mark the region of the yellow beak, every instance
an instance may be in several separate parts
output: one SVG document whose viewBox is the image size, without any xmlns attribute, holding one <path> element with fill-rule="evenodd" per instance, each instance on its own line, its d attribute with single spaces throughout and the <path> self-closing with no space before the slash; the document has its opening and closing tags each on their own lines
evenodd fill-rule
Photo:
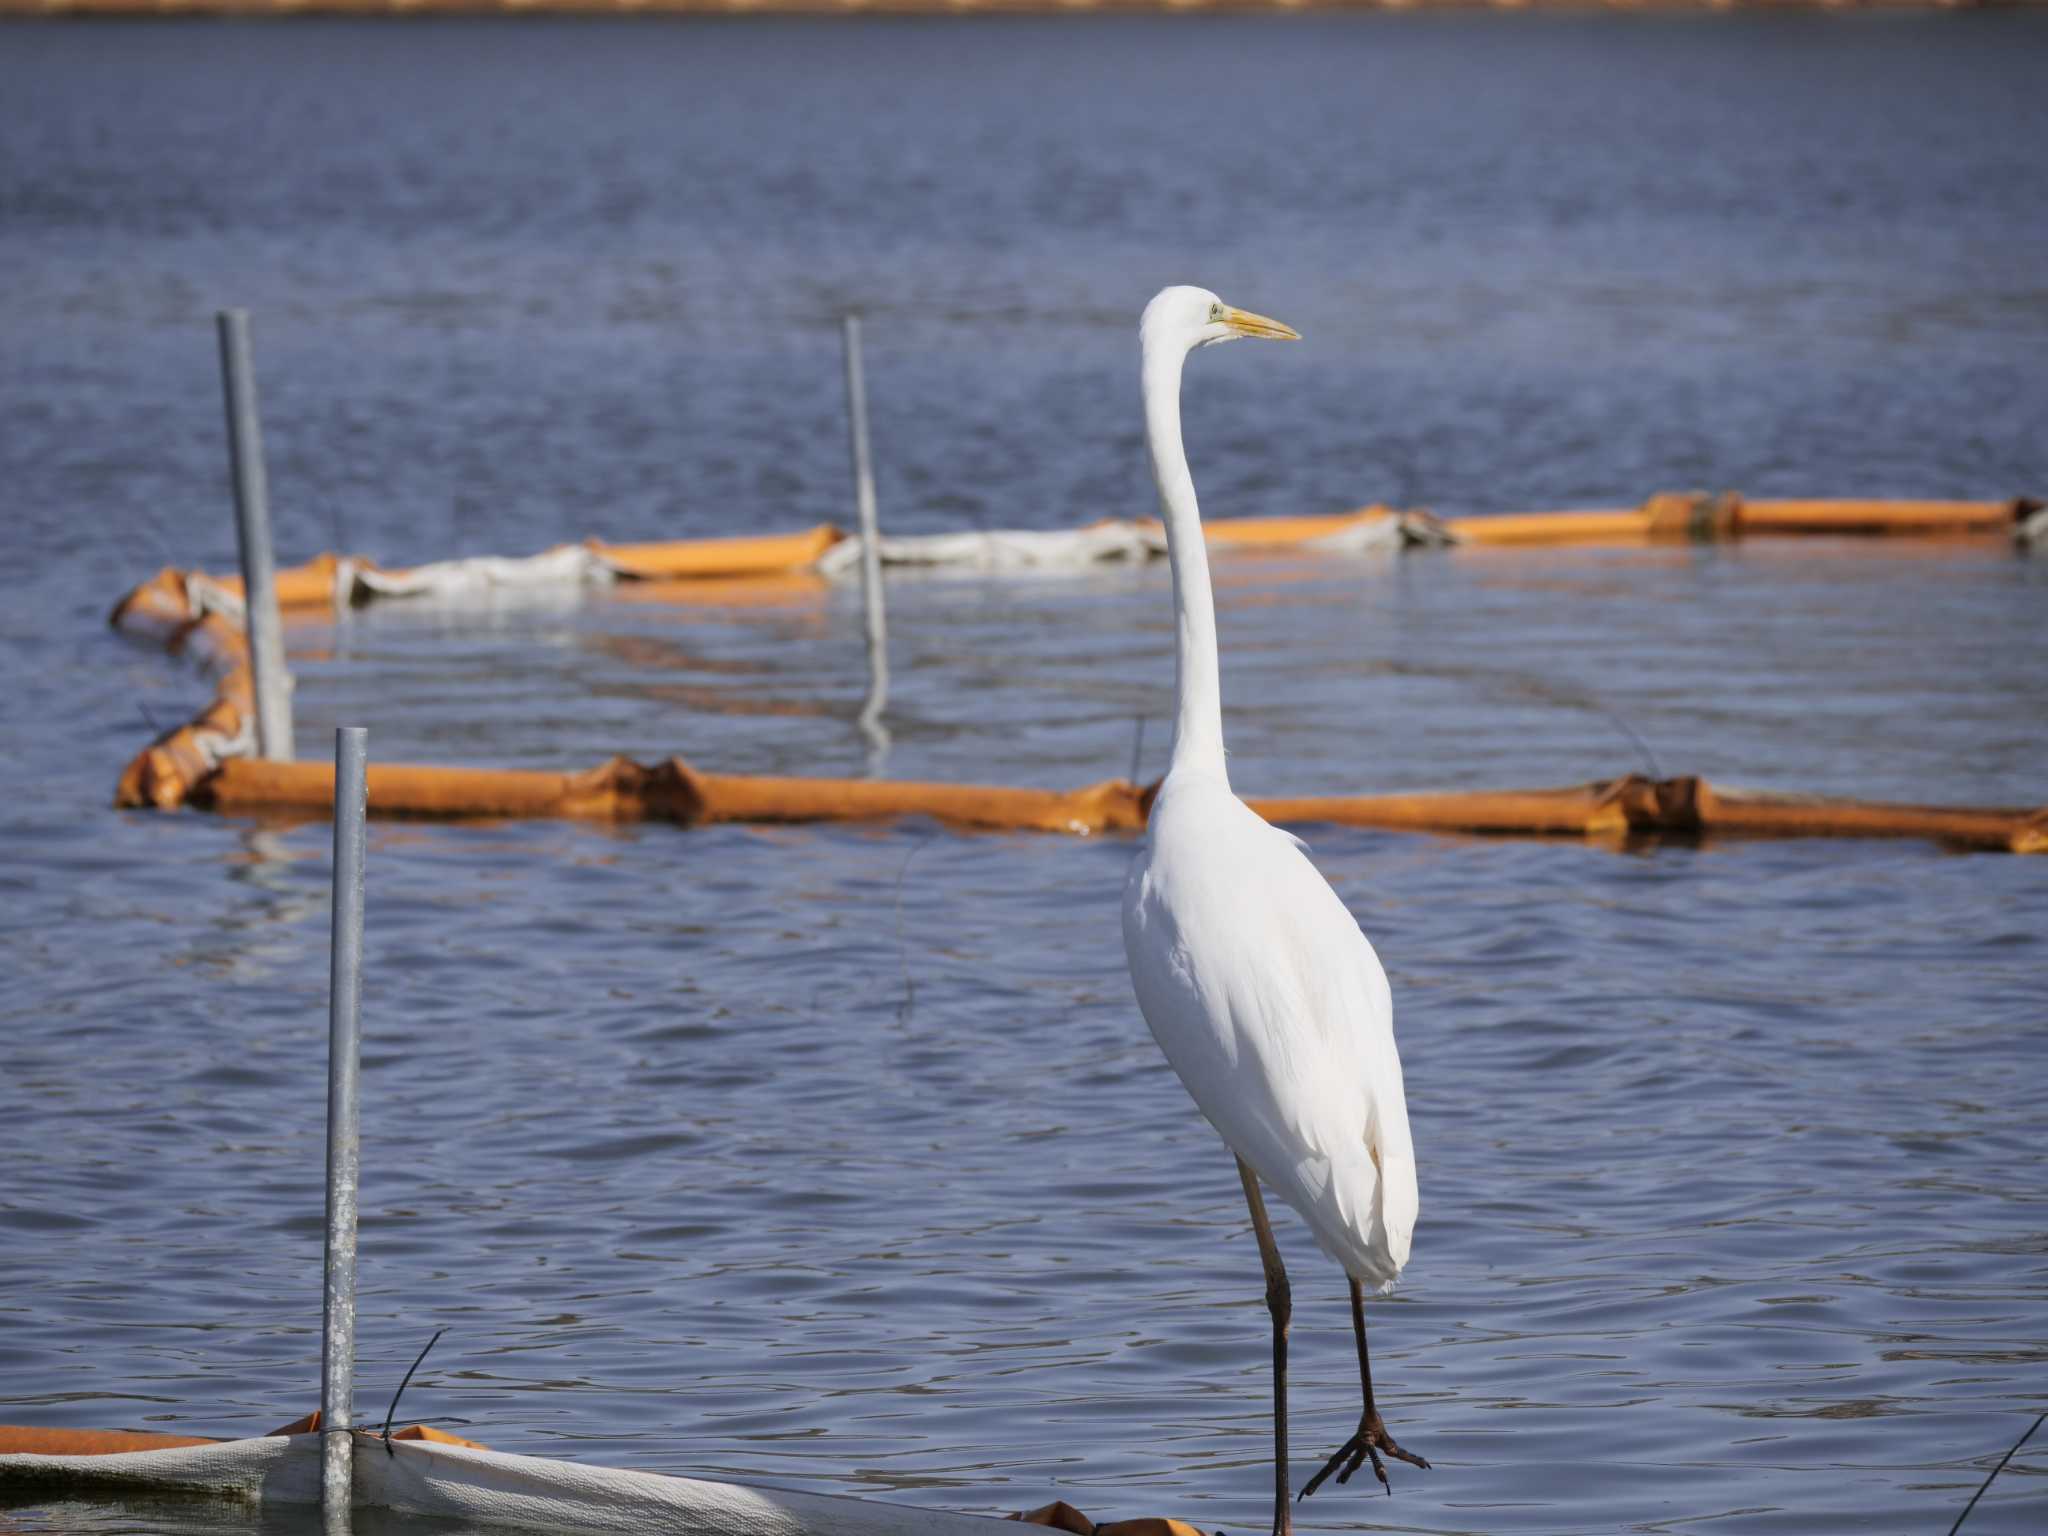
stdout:
<svg viewBox="0 0 2048 1536">
<path fill-rule="evenodd" d="M 1300 340 L 1300 335 L 1293 328 L 1280 321 L 1230 306 L 1224 318 L 1224 323 L 1239 336 L 1264 339 L 1285 340 Z"/>
</svg>

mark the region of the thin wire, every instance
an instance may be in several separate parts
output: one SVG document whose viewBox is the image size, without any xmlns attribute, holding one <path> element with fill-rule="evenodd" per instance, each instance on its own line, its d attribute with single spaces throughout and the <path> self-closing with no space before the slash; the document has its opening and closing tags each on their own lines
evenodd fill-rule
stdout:
<svg viewBox="0 0 2048 1536">
<path fill-rule="evenodd" d="M 391 1427 L 399 1401 L 417 1369 L 446 1330 L 444 1326 L 433 1335 L 419 1353 L 403 1378 L 387 1412 L 382 1434 L 383 1442 L 388 1454 L 396 1455 L 391 1446 Z"/>
<path fill-rule="evenodd" d="M 926 836 L 907 853 L 897 875 L 894 897 L 894 914 L 904 994 L 897 1016 L 898 1024 L 907 1023 L 914 1009 L 915 997 L 915 983 L 908 964 L 908 952 L 903 925 L 903 898 L 905 879 L 910 864 L 917 854 L 936 840 L 936 834 Z"/>
<path fill-rule="evenodd" d="M 1597 699 L 1589 696 L 1584 702 L 1586 706 L 1603 715 L 1627 737 L 1644 760 L 1652 778 L 1662 780 L 1666 777 L 1654 752 L 1646 741 L 1617 710 Z"/>
<path fill-rule="evenodd" d="M 2012 1457 L 2026 1443 L 2048 1418 L 2048 1412 L 2043 1412 L 2033 1423 L 2023 1436 L 2005 1454 L 1958 1516 L 1948 1535 L 1954 1536 L 1991 1483 Z"/>
</svg>

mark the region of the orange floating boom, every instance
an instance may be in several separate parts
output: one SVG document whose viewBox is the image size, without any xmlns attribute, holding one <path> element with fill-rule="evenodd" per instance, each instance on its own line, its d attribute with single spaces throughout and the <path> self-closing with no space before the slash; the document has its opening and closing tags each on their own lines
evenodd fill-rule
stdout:
<svg viewBox="0 0 2048 1536">
<path fill-rule="evenodd" d="M 923 815 L 962 830 L 1127 833 L 1143 829 L 1154 790 L 1117 779 L 1066 791 L 929 782 L 710 774 L 673 757 L 651 767 L 618 758 L 580 774 L 372 764 L 369 779 L 370 813 L 384 818 L 650 820 L 681 824 L 873 821 Z M 1965 848 L 2030 853 L 2048 852 L 2048 810 L 1964 808 L 1727 793 L 1691 776 L 1662 780 L 1631 776 L 1554 789 L 1325 797 L 1250 797 L 1247 803 L 1268 821 L 1487 835 L 1572 836 L 1612 840 L 1648 837 L 1922 837 Z M 229 814 L 272 812 L 325 818 L 332 801 L 332 766 L 231 758 L 197 782 L 193 804 Z"/>
<path fill-rule="evenodd" d="M 1330 514 L 1206 520 L 1203 525 L 1206 542 L 1212 546 L 1255 548 L 1279 548 L 1294 547 L 1341 535 L 1393 514 L 1389 508 L 1378 504 L 1346 512 Z M 1156 520 L 1147 519 L 1148 526 L 1158 526 Z"/>
<path fill-rule="evenodd" d="M 1815 535 L 1914 536 L 2009 534 L 2024 503 L 1959 501 L 1888 501 L 1836 499 L 1743 501 L 1739 506 L 1739 532 L 1745 535 Z"/>
<path fill-rule="evenodd" d="M 1628 545 L 1667 540 L 1722 541 L 1754 536 L 1907 536 L 1924 537 L 2009 535 L 2033 504 L 2028 501 L 1929 501 L 1856 499 L 1747 501 L 1734 492 L 1711 495 L 1704 493 L 1658 493 L 1639 508 L 1487 514 L 1444 519 L 1444 526 L 1462 543 L 1477 545 Z"/>
<path fill-rule="evenodd" d="M 122 1454 L 137 1451 L 192 1447 L 218 1443 L 216 1438 L 122 1430 L 62 1429 L 31 1426 L 0 1425 L 0 1455 L 86 1456 Z"/>
<path fill-rule="evenodd" d="M 1745 501 L 1736 493 L 1657 493 L 1638 508 L 1516 512 L 1453 517 L 1440 523 L 1457 542 L 1475 545 L 1617 545 L 1664 539 L 1729 539 L 1746 535 L 1897 536 L 1985 535 L 2009 533 L 2038 504 L 2023 498 L 2005 501 L 1927 501 L 1862 499 Z M 585 546 L 630 579 L 679 580 L 781 575 L 808 570 L 846 534 L 829 523 L 796 533 L 610 545 L 590 539 Z M 1207 540 L 1220 548 L 1298 548 L 1341 535 L 1394 513 L 1377 504 L 1335 514 L 1210 520 L 1204 527 Z M 343 557 L 325 553 L 276 574 L 279 605 L 286 610 L 331 610 Z M 127 595 L 114 611 L 116 624 L 135 612 L 190 610 L 187 573 L 168 568 Z M 239 599 L 243 588 L 238 575 L 203 577 L 212 588 Z M 353 568 L 401 579 L 413 573 L 351 556 Z"/>
<path fill-rule="evenodd" d="M 1459 543 L 1478 545 L 1511 545 L 1632 544 L 1644 542 L 1650 537 L 1651 519 L 1643 510 L 1553 511 L 1481 515 L 1446 518 L 1443 523 Z"/>
<path fill-rule="evenodd" d="M 824 552 L 846 536 L 831 524 L 821 524 L 797 534 L 723 538 L 617 545 L 591 541 L 588 546 L 628 576 L 651 579 L 700 578 L 769 575 L 812 568 Z"/>
<path fill-rule="evenodd" d="M 327 551 L 300 565 L 278 569 L 274 575 L 279 609 L 332 609 L 335 579 L 343 557 Z M 243 582 L 238 574 L 206 577 L 211 584 L 239 600 L 243 594 Z M 182 574 L 168 568 L 155 579 L 160 584 L 167 578 L 176 579 L 179 592 L 183 591 Z M 352 561 L 358 568 L 379 569 L 373 562 L 358 558 Z M 116 617 L 117 623 L 123 609 L 117 606 Z M 134 600 L 136 593 L 123 603 Z"/>
<path fill-rule="evenodd" d="M 875 821 L 922 814 L 962 829 L 1088 832 L 1136 830 L 1145 824 L 1141 790 L 1116 780 L 1071 791 L 899 781 L 735 776 L 701 773 L 676 757 L 650 767 L 616 757 L 592 770 L 573 773 L 370 764 L 368 783 L 371 816 L 431 819 L 554 819 L 667 821 L 687 826 L 723 822 Z M 197 784 L 190 799 L 201 807 L 229 813 L 279 811 L 326 817 L 332 804 L 332 765 L 232 758 Z"/>
<path fill-rule="evenodd" d="M 1544 512 L 1453 518 L 1442 525 L 1458 540 L 1478 546 L 1623 545 L 1672 540 L 1717 540 L 1756 534 L 1975 536 L 2010 532 L 2038 507 L 2036 502 L 1779 500 L 1746 503 L 1735 493 L 1658 493 L 1640 508 Z M 215 697 L 193 720 L 160 736 L 128 764 L 117 787 L 116 805 L 175 808 L 208 782 L 215 802 L 253 794 L 257 803 L 325 812 L 305 800 L 305 789 L 257 788 L 233 766 L 253 714 L 253 678 L 243 629 L 214 606 L 208 591 L 239 600 L 239 577 L 201 577 L 168 567 L 127 593 L 110 616 L 116 627 L 152 633 L 171 650 L 192 649 L 207 655 L 217 680 Z M 787 780 L 778 791 L 733 786 L 725 797 L 746 820 L 930 814 L 960 825 L 1115 830 L 1129 815 L 1107 785 L 1069 794 L 962 786 Z M 618 545 L 589 542 L 587 548 L 619 574 L 673 592 L 692 582 L 801 582 L 843 534 L 823 524 L 795 534 Z M 580 808 L 665 790 L 624 788 L 583 775 L 496 775 L 463 770 L 407 769 L 386 796 L 395 813 L 429 816 L 617 815 L 634 813 Z M 1532 791 L 1441 807 L 1442 796 L 1378 797 L 1301 809 L 1299 819 L 1476 831 L 1587 831 L 1559 791 Z M 1224 547 L 1289 547 L 1340 536 L 1394 514 L 1377 506 L 1313 517 L 1218 520 L 1206 525 L 1209 541 Z M 1825 816 L 1803 802 L 1735 803 L 1722 796 L 1722 830 L 1892 825 L 1897 813 Z M 325 554 L 276 574 L 280 604 L 297 612 L 331 612 L 343 561 Z M 1975 838 L 1974 822 L 1925 835 Z M 1955 811 L 1962 818 L 2016 814 Z M 1940 808 L 1919 808 L 1924 826 Z M 356 570 L 379 571 L 371 562 L 355 560 Z"/>
</svg>

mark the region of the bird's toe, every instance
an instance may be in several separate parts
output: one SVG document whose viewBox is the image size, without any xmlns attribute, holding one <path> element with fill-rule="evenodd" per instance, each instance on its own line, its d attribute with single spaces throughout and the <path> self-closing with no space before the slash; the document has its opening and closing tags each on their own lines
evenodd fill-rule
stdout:
<svg viewBox="0 0 2048 1536">
<path fill-rule="evenodd" d="M 1386 1430 L 1376 1412 L 1362 1420 L 1358 1431 L 1340 1447 L 1305 1485 L 1298 1497 L 1305 1498 L 1314 1493 L 1334 1474 L 1339 1485 L 1346 1484 L 1369 1458 L 1376 1478 L 1391 1494 L 1392 1488 L 1381 1453 L 1424 1470 L 1431 1468 L 1427 1459 L 1400 1446 Z"/>
</svg>

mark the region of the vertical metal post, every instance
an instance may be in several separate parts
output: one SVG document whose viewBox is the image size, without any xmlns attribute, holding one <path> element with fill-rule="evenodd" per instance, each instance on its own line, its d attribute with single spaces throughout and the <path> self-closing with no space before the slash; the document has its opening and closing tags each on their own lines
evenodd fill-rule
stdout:
<svg viewBox="0 0 2048 1536">
<path fill-rule="evenodd" d="M 888 668 L 877 515 L 869 443 L 858 314 L 842 317 L 854 487 L 862 544 L 861 566 L 870 687 L 858 721 L 871 746 L 871 770 L 889 746 L 889 734 L 880 722 L 888 687 Z"/>
<path fill-rule="evenodd" d="M 293 759 L 290 679 L 285 666 L 267 502 L 267 482 L 250 342 L 248 311 L 233 308 L 217 315 L 244 595 L 245 629 L 250 646 L 256 704 L 257 755 L 273 762 Z"/>
<path fill-rule="evenodd" d="M 353 1357 L 359 1170 L 358 1106 L 360 1039 L 360 998 L 364 913 L 367 729 L 344 726 L 335 732 L 334 846 L 329 1049 L 322 1388 L 321 1392 L 322 1508 L 327 1530 L 345 1529 L 351 1498 Z"/>
</svg>

